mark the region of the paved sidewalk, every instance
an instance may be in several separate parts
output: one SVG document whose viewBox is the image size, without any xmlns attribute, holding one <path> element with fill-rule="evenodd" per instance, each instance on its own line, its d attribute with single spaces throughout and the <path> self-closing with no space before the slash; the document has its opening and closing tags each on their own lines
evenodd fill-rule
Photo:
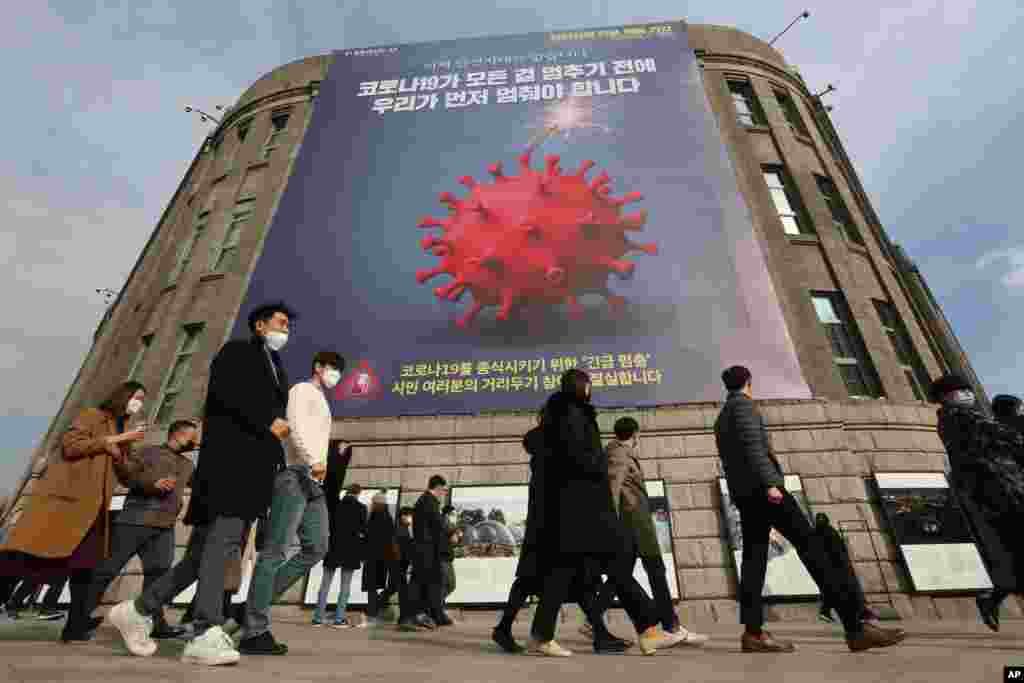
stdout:
<svg viewBox="0 0 1024 683">
<path fill-rule="evenodd" d="M 839 628 L 821 624 L 769 623 L 772 632 L 797 642 L 796 655 L 747 655 L 739 652 L 738 628 L 710 623 L 695 628 L 713 637 L 703 650 L 677 649 L 646 658 L 635 649 L 624 655 L 594 655 L 572 620 L 559 625 L 559 642 L 577 653 L 569 660 L 503 655 L 489 639 L 495 616 L 490 613 L 470 613 L 454 627 L 434 632 L 406 634 L 389 627 L 342 630 L 309 627 L 309 613 L 287 608 L 275 611 L 274 634 L 291 648 L 285 657 L 244 657 L 239 666 L 211 669 L 178 663 L 183 642 L 161 642 L 158 653 L 151 660 L 128 656 L 113 628 L 101 626 L 93 643 L 66 646 L 55 642 L 61 625 L 28 619 L 0 625 L 0 682 L 117 682 L 234 683 L 330 681 L 394 681 L 400 683 L 539 683 L 546 680 L 561 683 L 613 683 L 677 681 L 711 682 L 748 680 L 805 683 L 859 681 L 981 683 L 1002 681 L 1003 665 L 1024 663 L 1024 621 L 1005 622 L 1001 633 L 993 634 L 980 624 L 961 622 L 892 622 L 911 633 L 906 643 L 891 649 L 854 654 L 847 650 Z M 525 642 L 529 621 L 521 617 L 513 632 Z M 614 633 L 630 634 L 618 614 L 611 619 Z"/>
</svg>

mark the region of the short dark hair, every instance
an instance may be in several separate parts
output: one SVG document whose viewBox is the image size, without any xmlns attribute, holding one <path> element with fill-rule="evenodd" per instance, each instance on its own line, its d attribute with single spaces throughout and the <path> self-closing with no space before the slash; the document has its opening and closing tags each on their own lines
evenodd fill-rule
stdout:
<svg viewBox="0 0 1024 683">
<path fill-rule="evenodd" d="M 414 508 L 410 506 L 404 506 L 399 509 L 399 517 L 404 516 L 414 516 Z"/>
<path fill-rule="evenodd" d="M 284 301 L 279 301 L 261 305 L 252 311 L 248 317 L 248 326 L 252 334 L 256 335 L 256 324 L 261 321 L 266 322 L 272 319 L 276 313 L 281 313 L 287 316 L 291 322 L 295 320 L 299 317 Z"/>
<path fill-rule="evenodd" d="M 338 353 L 334 351 L 320 351 L 314 355 L 312 363 L 312 370 L 316 370 L 316 365 L 332 366 L 336 368 L 340 371 L 344 371 L 345 362 L 342 356 Z"/>
<path fill-rule="evenodd" d="M 361 485 L 357 483 L 353 483 L 348 486 L 346 490 L 349 495 L 357 496 L 361 494 L 363 490 Z"/>
<path fill-rule="evenodd" d="M 626 416 L 620 418 L 614 423 L 613 430 L 617 438 L 621 440 L 626 440 L 632 437 L 635 433 L 639 431 L 639 423 L 632 417 Z"/>
<path fill-rule="evenodd" d="M 725 386 L 728 391 L 737 391 L 741 390 L 750 382 L 752 375 L 749 369 L 743 366 L 737 365 L 728 368 L 722 372 L 721 378 Z"/>
<path fill-rule="evenodd" d="M 169 438 L 178 432 L 187 429 L 198 429 L 198 425 L 192 420 L 178 420 L 171 423 L 167 433 L 168 438 Z"/>
<path fill-rule="evenodd" d="M 563 373 L 560 380 L 560 387 L 561 391 L 568 394 L 577 395 L 582 387 L 591 383 L 590 376 L 585 372 L 576 368 L 572 368 Z"/>
<path fill-rule="evenodd" d="M 116 417 L 120 417 L 126 414 L 127 404 L 138 390 L 146 391 L 144 385 L 136 381 L 127 381 L 118 385 L 99 406 L 102 410 L 110 413 Z"/>
<path fill-rule="evenodd" d="M 428 482 L 428 490 L 432 490 L 436 488 L 441 487 L 447 486 L 447 482 L 445 478 L 440 475 L 436 474 L 431 476 Z"/>
<path fill-rule="evenodd" d="M 1016 396 L 1001 394 L 993 397 L 991 404 L 993 412 L 997 417 L 1012 417 L 1016 415 L 1021 404 L 1021 399 Z"/>
</svg>

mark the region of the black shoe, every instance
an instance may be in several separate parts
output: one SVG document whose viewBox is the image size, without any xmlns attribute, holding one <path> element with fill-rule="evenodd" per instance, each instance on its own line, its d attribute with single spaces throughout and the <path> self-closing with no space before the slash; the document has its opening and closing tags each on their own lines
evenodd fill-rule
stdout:
<svg viewBox="0 0 1024 683">
<path fill-rule="evenodd" d="M 177 626 L 173 626 L 166 623 L 162 623 L 155 626 L 151 634 L 151 638 L 155 640 L 174 639 L 181 637 L 186 631 L 185 627 Z"/>
<path fill-rule="evenodd" d="M 74 627 L 69 629 L 66 624 L 61 633 L 60 638 L 60 642 L 67 644 L 71 643 L 90 642 L 94 636 L 94 629 L 82 628 Z"/>
<path fill-rule="evenodd" d="M 977 595 L 976 602 L 979 613 L 984 623 L 994 632 L 998 632 L 1000 627 L 998 612 L 998 606 L 992 596 L 988 595 Z"/>
<path fill-rule="evenodd" d="M 442 613 L 439 618 L 434 620 L 437 627 L 446 627 L 454 625 L 454 621 L 446 614 Z"/>
<path fill-rule="evenodd" d="M 518 654 L 524 652 L 526 649 L 519 645 L 514 639 L 510 630 L 506 630 L 500 627 L 495 627 L 492 632 L 492 640 L 504 651 L 511 654 Z"/>
<path fill-rule="evenodd" d="M 605 654 L 622 653 L 628 650 L 630 646 L 626 641 L 612 636 L 606 637 L 599 636 L 594 638 L 593 646 L 594 652 L 598 654 Z"/>
<path fill-rule="evenodd" d="M 422 615 L 413 620 L 417 628 L 425 630 L 433 630 L 437 628 L 437 624 L 433 620 L 426 616 Z"/>
<path fill-rule="evenodd" d="M 238 651 L 243 654 L 254 655 L 275 655 L 273 656 L 285 655 L 288 651 L 288 647 L 284 644 L 277 642 L 269 631 L 257 636 L 246 638 L 240 641 L 238 647 Z"/>
</svg>

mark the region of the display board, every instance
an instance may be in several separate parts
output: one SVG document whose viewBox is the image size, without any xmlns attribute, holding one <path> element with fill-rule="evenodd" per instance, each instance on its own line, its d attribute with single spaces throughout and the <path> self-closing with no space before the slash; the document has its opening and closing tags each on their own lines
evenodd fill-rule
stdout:
<svg viewBox="0 0 1024 683">
<path fill-rule="evenodd" d="M 740 357 L 753 372 L 762 398 L 810 398 L 762 252 L 703 86 L 684 22 L 665 22 L 562 32 L 474 38 L 338 51 L 323 79 L 303 141 L 252 276 L 234 331 L 247 338 L 246 316 L 263 302 L 285 299 L 305 315 L 281 357 L 291 377 L 305 376 L 311 356 L 327 341 L 346 350 L 347 368 L 331 399 L 334 416 L 386 416 L 533 409 L 556 387 L 562 371 L 576 366 L 592 374 L 597 406 L 635 406 L 721 399 L 720 370 Z"/>
<path fill-rule="evenodd" d="M 820 591 L 790 542 L 772 528 L 770 535 L 766 576 L 763 595 L 767 597 L 794 598 L 820 596 Z M 735 566 L 737 577 L 742 577 L 742 561 L 743 539 L 739 510 L 732 501 L 725 478 L 720 478 L 721 504 Z M 795 499 L 807 517 L 809 522 L 813 522 L 800 477 L 796 475 L 785 475 L 785 488 Z"/>
<path fill-rule="evenodd" d="M 874 477 L 883 511 L 901 555 L 906 570 L 917 593 L 992 589 L 992 584 L 965 517 L 943 473 L 876 473 Z"/>
<path fill-rule="evenodd" d="M 364 488 L 358 499 L 370 509 L 372 498 L 384 489 L 389 511 L 396 524 L 398 520 L 398 505 L 401 493 L 401 487 L 374 486 Z M 303 603 L 308 606 L 316 606 L 323 577 L 323 562 L 318 562 L 309 572 L 304 594 Z M 354 572 L 351 585 L 349 602 L 349 606 L 365 606 L 368 602 L 368 595 L 362 588 L 362 568 Z M 336 604 L 340 589 L 340 571 L 336 571 L 328 595 L 328 604 Z M 347 495 L 342 491 L 340 497 Z"/>
<path fill-rule="evenodd" d="M 464 534 L 463 557 L 455 557 L 456 589 L 447 601 L 453 604 L 500 604 L 507 600 L 509 588 L 514 580 L 525 530 L 528 501 L 528 485 L 511 485 L 491 486 L 453 486 L 450 496 Z M 645 482 L 652 509 L 652 515 L 672 597 L 676 600 L 679 596 L 672 542 L 671 520 L 665 486 L 663 480 L 649 480 Z M 633 573 L 647 592 L 651 593 L 649 579 L 639 559 Z"/>
</svg>

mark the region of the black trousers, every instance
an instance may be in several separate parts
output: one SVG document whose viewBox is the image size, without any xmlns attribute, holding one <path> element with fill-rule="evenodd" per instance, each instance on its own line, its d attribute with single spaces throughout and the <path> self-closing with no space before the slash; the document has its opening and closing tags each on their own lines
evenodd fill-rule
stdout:
<svg viewBox="0 0 1024 683">
<path fill-rule="evenodd" d="M 660 555 L 639 558 L 648 576 L 656 609 L 656 615 L 663 629 L 667 631 L 674 629 L 678 624 L 678 619 L 674 609 L 667 577 L 667 571 L 663 560 Z M 610 608 L 616 593 L 614 584 L 610 581 L 605 581 L 597 598 L 596 611 L 598 615 L 598 620 L 603 620 L 604 613 Z M 592 626 L 597 624 L 592 620 Z"/>
<path fill-rule="evenodd" d="M 567 600 L 573 583 L 581 573 L 585 576 L 595 575 L 595 565 L 604 565 L 608 574 L 608 579 L 612 584 L 637 632 L 641 633 L 656 624 L 654 605 L 632 574 L 632 554 L 624 554 L 613 558 L 584 558 L 576 556 L 564 556 L 554 563 L 546 577 L 531 630 L 531 636 L 544 643 L 553 639 L 559 610 Z M 588 615 L 595 614 L 591 603 Z M 581 605 L 587 613 L 589 607 Z"/>
<path fill-rule="evenodd" d="M 820 538 L 816 535 L 798 503 L 789 492 L 784 491 L 782 503 L 772 505 L 767 498 L 735 500 L 739 510 L 743 541 L 740 587 L 740 621 L 748 627 L 759 628 L 764 624 L 763 593 L 767 568 L 770 532 L 773 527 L 791 543 L 824 597 L 825 602 L 836 609 L 848 634 L 860 633 L 861 629 L 861 611 L 856 596 L 856 590 L 851 584 L 848 572 L 837 569 L 827 556 Z"/>
<path fill-rule="evenodd" d="M 112 524 L 111 555 L 97 566 L 94 572 L 85 607 L 86 614 L 91 614 L 95 610 L 110 584 L 122 571 L 133 556 L 139 555 L 143 570 L 143 590 L 146 590 L 171 569 L 174 559 L 174 528 L 157 528 L 138 525 Z M 156 622 L 161 623 L 165 620 L 162 609 L 153 615 Z"/>
<path fill-rule="evenodd" d="M 385 607 L 393 596 L 399 595 L 399 601 L 401 604 L 401 595 L 404 591 L 405 577 L 401 572 L 400 562 L 392 562 L 388 564 L 388 579 L 386 588 L 380 592 L 376 589 L 368 591 L 368 608 L 367 615 L 372 618 L 378 615 L 381 607 Z"/>
<path fill-rule="evenodd" d="M 444 598 L 443 589 L 443 579 L 436 576 L 434 572 L 418 572 L 414 567 L 408 598 L 412 610 L 408 613 L 414 616 L 422 613 L 436 621 L 442 620 L 444 612 L 443 603 Z"/>
</svg>

